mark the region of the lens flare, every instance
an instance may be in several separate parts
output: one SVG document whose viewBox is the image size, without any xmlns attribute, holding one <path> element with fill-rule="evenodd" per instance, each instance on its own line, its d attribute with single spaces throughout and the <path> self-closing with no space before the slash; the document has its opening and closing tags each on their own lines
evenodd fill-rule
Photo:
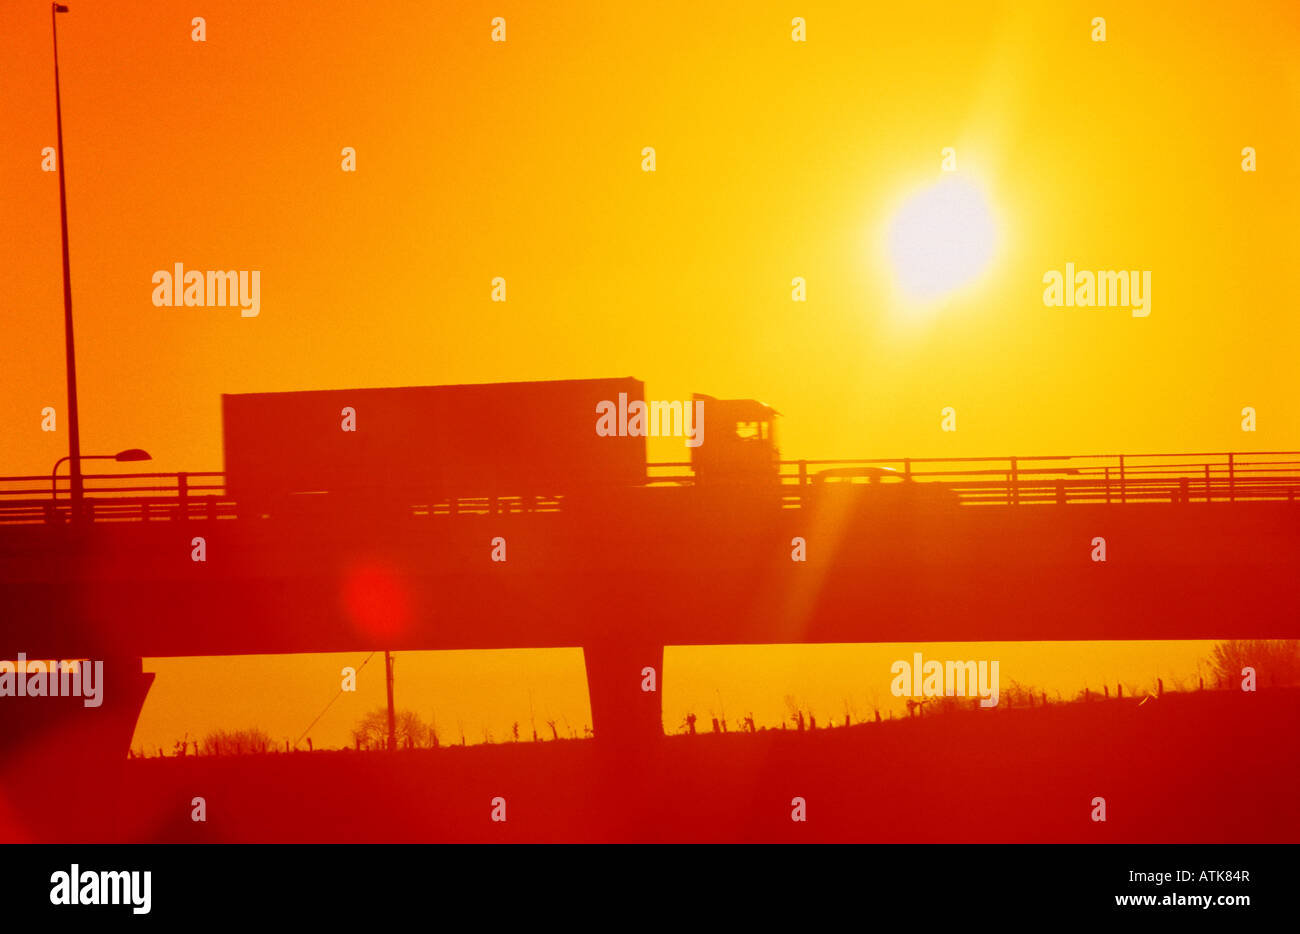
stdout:
<svg viewBox="0 0 1300 934">
<path fill-rule="evenodd" d="M 411 599 L 409 591 L 401 575 L 387 564 L 376 561 L 368 561 L 352 567 L 345 573 L 342 596 L 347 611 L 358 631 L 371 638 L 380 640 L 404 633 L 411 620 Z"/>
</svg>

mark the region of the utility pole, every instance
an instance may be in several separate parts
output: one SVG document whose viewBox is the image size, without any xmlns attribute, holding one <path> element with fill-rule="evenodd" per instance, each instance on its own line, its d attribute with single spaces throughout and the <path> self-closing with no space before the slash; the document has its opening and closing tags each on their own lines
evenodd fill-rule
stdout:
<svg viewBox="0 0 1300 934">
<path fill-rule="evenodd" d="M 385 650 L 386 685 L 387 697 L 388 729 L 388 750 L 392 753 L 396 748 L 396 732 L 394 698 L 394 687 L 393 660 L 389 651 Z"/>
<path fill-rule="evenodd" d="M 68 12 L 68 6 L 52 3 L 52 20 L 56 101 L 56 134 L 62 241 L 62 263 L 69 439 L 71 517 L 75 521 L 81 516 L 84 493 L 81 465 L 72 309 L 64 160 L 61 121 L 61 102 L 57 50 L 57 14 Z"/>
</svg>

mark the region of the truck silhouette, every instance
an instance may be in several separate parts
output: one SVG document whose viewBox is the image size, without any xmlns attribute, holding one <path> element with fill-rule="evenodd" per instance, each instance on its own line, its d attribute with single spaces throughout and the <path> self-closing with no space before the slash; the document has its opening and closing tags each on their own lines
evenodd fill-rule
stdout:
<svg viewBox="0 0 1300 934">
<path fill-rule="evenodd" d="M 562 496 L 646 485 L 646 438 L 642 435 L 601 436 L 596 430 L 598 404 L 620 400 L 645 402 L 643 382 L 632 378 L 613 378 L 432 386 L 235 394 L 222 395 L 223 438 L 227 492 L 236 499 L 268 508 L 291 497 L 327 496 L 330 500 L 405 503 L 492 496 Z M 703 401 L 703 443 L 690 449 L 694 482 L 702 484 L 778 483 L 779 454 L 775 439 L 775 410 L 752 400 L 722 400 L 697 394 L 693 401 Z"/>
</svg>

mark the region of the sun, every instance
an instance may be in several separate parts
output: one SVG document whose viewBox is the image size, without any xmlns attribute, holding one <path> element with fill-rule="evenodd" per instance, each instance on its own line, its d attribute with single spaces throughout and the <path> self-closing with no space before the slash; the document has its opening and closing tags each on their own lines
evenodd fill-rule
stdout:
<svg viewBox="0 0 1300 934">
<path fill-rule="evenodd" d="M 903 203 L 890 224 L 888 239 L 890 257 L 899 287 L 910 298 L 923 301 L 940 298 L 974 281 L 987 269 L 993 259 L 997 230 L 983 190 L 967 180 L 951 176 L 914 194 Z"/>
</svg>

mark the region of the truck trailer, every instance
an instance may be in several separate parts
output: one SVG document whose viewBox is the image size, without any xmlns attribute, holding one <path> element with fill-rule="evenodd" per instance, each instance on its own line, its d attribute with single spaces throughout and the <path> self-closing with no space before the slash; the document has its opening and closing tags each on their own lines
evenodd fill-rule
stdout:
<svg viewBox="0 0 1300 934">
<path fill-rule="evenodd" d="M 644 383 L 631 377 L 480 384 L 233 394 L 221 396 L 227 494 L 246 502 L 269 503 L 300 495 L 324 494 L 335 500 L 361 499 L 411 503 L 461 497 L 566 495 L 574 492 L 641 485 L 646 480 L 646 441 L 638 436 L 601 437 L 595 430 L 597 406 L 625 394 L 628 399 L 644 400 Z"/>
</svg>

